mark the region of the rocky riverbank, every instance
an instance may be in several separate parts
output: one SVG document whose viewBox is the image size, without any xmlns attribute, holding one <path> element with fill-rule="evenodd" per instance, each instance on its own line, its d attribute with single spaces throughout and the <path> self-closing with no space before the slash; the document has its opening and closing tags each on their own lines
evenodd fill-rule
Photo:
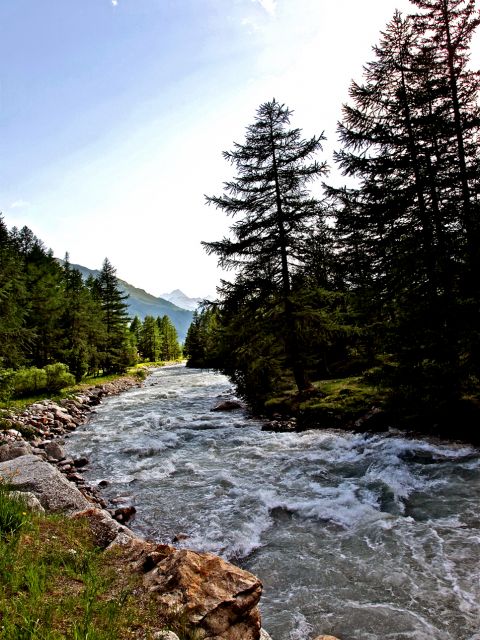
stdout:
<svg viewBox="0 0 480 640">
<path fill-rule="evenodd" d="M 141 385 L 138 379 L 133 377 L 124 377 L 107 383 L 88 387 L 71 397 L 56 402 L 46 399 L 30 405 L 22 412 L 4 411 L 0 413 L 0 463 L 25 455 L 35 455 L 55 466 L 70 481 L 76 484 L 80 492 L 91 502 L 103 508 L 107 507 L 97 488 L 88 486 L 79 472 L 89 461 L 82 457 L 75 459 L 65 457 L 62 438 L 88 420 L 91 411 L 106 397 L 120 394 L 133 387 Z M 112 514 L 122 521 L 126 521 L 129 510 L 115 509 Z"/>
</svg>

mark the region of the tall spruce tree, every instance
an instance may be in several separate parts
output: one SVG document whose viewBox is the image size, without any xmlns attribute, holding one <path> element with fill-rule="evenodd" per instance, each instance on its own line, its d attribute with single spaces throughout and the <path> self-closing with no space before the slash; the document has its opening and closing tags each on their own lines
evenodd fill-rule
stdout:
<svg viewBox="0 0 480 640">
<path fill-rule="evenodd" d="M 93 298 L 90 290 L 84 282 L 81 273 L 70 265 L 67 254 L 63 264 L 63 273 L 65 297 L 63 313 L 60 325 L 62 329 L 62 339 L 61 360 L 68 365 L 70 371 L 75 377 L 78 383 L 88 371 L 95 371 L 98 360 L 98 348 L 100 344 L 104 344 L 106 338 L 101 316 L 102 312 L 98 301 Z"/>
<path fill-rule="evenodd" d="M 140 332 L 140 339 L 138 344 L 140 353 L 143 360 L 148 360 L 153 362 L 159 359 L 162 343 L 162 338 L 156 321 L 153 316 L 145 316 Z"/>
<path fill-rule="evenodd" d="M 105 339 L 101 361 L 101 365 L 105 372 L 112 373 L 124 371 L 127 366 L 133 363 L 134 359 L 133 347 L 127 332 L 129 323 L 128 308 L 126 301 L 129 296 L 122 293 L 118 284 L 115 268 L 106 257 L 95 285 L 98 298 L 102 311 L 102 318 L 105 331 Z"/>
<path fill-rule="evenodd" d="M 458 317 L 462 302 L 458 295 L 458 285 L 464 253 L 462 235 L 465 228 L 465 206 L 454 112 L 451 99 L 448 63 L 439 66 L 435 52 L 423 36 L 425 25 L 416 14 L 405 19 L 397 12 L 383 34 L 379 46 L 374 48 L 375 60 L 366 65 L 363 84 L 353 83 L 350 90 L 351 102 L 343 107 L 343 119 L 339 126 L 343 148 L 336 157 L 345 175 L 355 177 L 359 186 L 329 191 L 338 199 L 337 227 L 340 251 L 351 286 L 364 297 L 375 300 L 388 338 L 381 347 L 393 355 L 397 365 L 397 383 L 413 396 L 430 402 L 445 401 L 460 394 L 460 357 Z M 457 75 L 459 94 L 474 96 L 476 91 L 463 85 L 462 76 Z M 476 107 L 471 100 L 469 114 L 475 119 Z M 438 32 L 429 32 L 430 41 L 434 42 Z M 444 5 L 447 0 L 438 0 L 427 4 Z"/>
<path fill-rule="evenodd" d="M 283 344 L 287 365 L 292 372 L 298 389 L 302 392 L 310 386 L 303 356 L 299 344 L 296 310 L 292 298 L 292 277 L 302 264 L 304 244 L 311 231 L 310 221 L 318 215 L 320 203 L 307 192 L 307 183 L 327 173 L 326 165 L 311 158 L 321 149 L 323 135 L 303 140 L 300 128 L 289 128 L 292 111 L 274 99 L 258 107 L 255 122 L 247 128 L 244 144 L 235 143 L 232 151 L 223 152 L 224 157 L 236 168 L 237 176 L 224 185 L 224 195 L 207 197 L 207 202 L 216 206 L 236 219 L 231 228 L 232 238 L 224 238 L 220 241 L 202 243 L 208 252 L 219 255 L 219 266 L 235 271 L 233 283 L 223 283 L 224 304 L 236 304 L 242 301 L 257 302 L 259 307 L 264 307 L 270 296 L 274 307 L 281 306 L 281 320 L 276 323 L 276 340 Z M 255 323 L 255 315 L 250 315 L 249 321 Z"/>
<path fill-rule="evenodd" d="M 163 317 L 157 317 L 157 324 L 159 331 L 161 343 L 160 350 L 160 356 L 163 361 L 175 360 L 180 357 L 181 351 L 178 339 L 178 335 L 174 325 L 168 316 L 164 315 Z"/>
</svg>

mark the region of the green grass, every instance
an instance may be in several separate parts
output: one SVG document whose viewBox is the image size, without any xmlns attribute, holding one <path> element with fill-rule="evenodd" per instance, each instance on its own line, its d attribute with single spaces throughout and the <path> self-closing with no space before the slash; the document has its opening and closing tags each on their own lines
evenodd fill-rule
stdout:
<svg viewBox="0 0 480 640">
<path fill-rule="evenodd" d="M 34 514 L 29 512 L 24 502 L 12 498 L 6 483 L 0 483 L 0 640 L 124 640 L 135 639 L 150 640 L 156 630 L 164 628 L 179 629 L 184 640 L 193 640 L 194 634 L 179 614 L 164 612 L 155 606 L 153 598 L 143 587 L 141 575 L 125 571 L 126 560 L 121 549 L 113 551 L 101 551 L 95 547 L 88 525 L 84 520 Z"/>
<path fill-rule="evenodd" d="M 292 387 L 283 390 L 274 397 L 269 398 L 265 404 L 266 411 L 270 414 L 277 412 L 283 414 L 300 416 L 307 420 L 316 420 L 320 426 L 345 426 L 350 422 L 369 411 L 374 405 L 378 406 L 382 404 L 384 396 L 383 392 L 360 376 L 313 381 L 313 391 L 301 395 Z"/>
</svg>

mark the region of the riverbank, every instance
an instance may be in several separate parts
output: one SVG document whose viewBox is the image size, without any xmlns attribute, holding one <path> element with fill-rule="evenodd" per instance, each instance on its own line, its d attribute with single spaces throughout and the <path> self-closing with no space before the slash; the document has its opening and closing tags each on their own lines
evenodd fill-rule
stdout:
<svg viewBox="0 0 480 640">
<path fill-rule="evenodd" d="M 383 388 L 374 385 L 360 376 L 354 377 L 315 381 L 311 390 L 299 394 L 294 388 L 288 388 L 267 399 L 264 404 L 264 411 L 259 411 L 267 420 L 264 430 L 289 431 L 311 429 L 344 429 L 356 432 L 385 433 L 393 429 L 405 432 L 414 437 L 438 437 L 446 440 L 463 442 L 476 446 L 480 446 L 480 401 L 474 396 L 465 397 L 454 403 L 446 404 L 440 407 L 427 405 L 411 407 L 391 402 L 391 394 L 387 394 Z"/>
<path fill-rule="evenodd" d="M 55 466 L 70 481 L 74 482 L 82 493 L 91 501 L 103 508 L 107 505 L 100 495 L 98 489 L 87 485 L 78 471 L 89 462 L 84 456 L 74 460 L 65 456 L 62 446 L 64 437 L 86 422 L 94 408 L 106 397 L 123 393 L 131 388 L 140 386 L 142 383 L 137 376 L 124 376 L 108 382 L 89 386 L 83 385 L 81 391 L 57 401 L 44 399 L 31 404 L 21 411 L 15 411 L 4 409 L 0 412 L 0 463 L 25 455 L 35 455 Z"/>
</svg>

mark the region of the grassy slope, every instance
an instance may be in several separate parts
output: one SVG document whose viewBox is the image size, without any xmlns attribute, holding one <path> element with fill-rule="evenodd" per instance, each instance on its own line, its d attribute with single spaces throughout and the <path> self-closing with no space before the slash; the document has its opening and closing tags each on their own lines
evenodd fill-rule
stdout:
<svg viewBox="0 0 480 640">
<path fill-rule="evenodd" d="M 73 520 L 58 516 L 30 513 L 23 502 L 9 497 L 8 488 L 0 482 L 0 640 L 151 640 L 155 631 L 168 628 L 176 631 L 184 640 L 193 639 L 195 634 L 186 627 L 180 616 L 159 609 L 155 604 L 151 594 L 143 587 L 141 574 L 125 571 L 126 559 L 121 548 L 109 551 L 102 551 L 95 547 L 86 521 L 79 519 Z"/>
<path fill-rule="evenodd" d="M 265 404 L 266 411 L 270 414 L 277 412 L 282 414 L 295 415 L 306 425 L 313 423 L 320 427 L 342 427 L 350 425 L 356 420 L 371 411 L 373 407 L 381 408 L 384 398 L 383 393 L 376 387 L 366 382 L 361 376 L 315 381 L 313 384 L 314 390 L 301 396 L 292 388 L 287 389 L 276 396 L 269 399 Z"/>
</svg>

